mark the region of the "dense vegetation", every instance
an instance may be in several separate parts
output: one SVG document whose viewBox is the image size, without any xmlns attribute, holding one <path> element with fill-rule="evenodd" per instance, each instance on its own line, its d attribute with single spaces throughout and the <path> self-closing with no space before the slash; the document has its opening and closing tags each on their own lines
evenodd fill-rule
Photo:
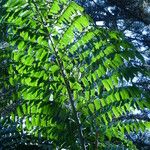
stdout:
<svg viewBox="0 0 150 150">
<path fill-rule="evenodd" d="M 150 124 L 145 118 L 132 117 L 133 112 L 139 109 L 145 109 L 150 107 L 148 102 L 149 96 L 147 91 L 133 83 L 140 76 L 148 77 L 149 73 L 147 69 L 133 64 L 131 60 L 136 60 L 140 64 L 145 64 L 143 56 L 125 39 L 123 34 L 114 30 L 104 29 L 96 27 L 91 18 L 84 12 L 83 8 L 73 1 L 67 0 L 45 0 L 41 1 L 37 0 L 8 0 L 4 8 L 6 11 L 1 21 L 1 27 L 5 33 L 2 38 L 2 45 L 0 51 L 0 66 L 1 70 L 0 85 L 1 103 L 0 107 L 1 117 L 1 127 L 0 129 L 1 135 L 0 139 L 6 149 L 11 149 L 13 145 L 15 150 L 18 145 L 24 144 L 30 142 L 41 144 L 46 143 L 50 145 L 49 149 L 89 149 L 93 150 L 100 149 L 136 149 L 136 147 L 127 136 L 132 132 L 144 131 L 149 128 Z"/>
</svg>

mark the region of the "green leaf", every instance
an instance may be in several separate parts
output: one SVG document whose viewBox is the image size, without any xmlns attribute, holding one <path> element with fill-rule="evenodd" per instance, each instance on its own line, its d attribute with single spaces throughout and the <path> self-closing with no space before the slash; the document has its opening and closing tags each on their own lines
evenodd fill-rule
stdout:
<svg viewBox="0 0 150 150">
<path fill-rule="evenodd" d="M 82 88 L 80 84 L 76 82 L 72 84 L 72 88 L 75 90 L 79 91 L 83 89 Z"/>
<path fill-rule="evenodd" d="M 14 80 L 11 76 L 9 79 L 10 84 L 13 85 L 14 85 Z"/>
<path fill-rule="evenodd" d="M 121 94 L 122 99 L 128 99 L 129 97 L 128 91 L 124 89 L 125 90 L 121 90 L 120 92 L 120 96 Z"/>
<path fill-rule="evenodd" d="M 150 122 L 144 122 L 145 127 L 149 130 L 150 128 Z"/>
<path fill-rule="evenodd" d="M 111 88 L 112 90 L 113 88 L 113 83 L 111 79 L 107 79 L 107 82 Z"/>
<path fill-rule="evenodd" d="M 93 104 L 89 104 L 88 106 L 91 112 L 94 113 L 94 105 Z"/>
<path fill-rule="evenodd" d="M 105 115 L 106 114 L 102 115 L 102 117 L 105 123 L 105 125 L 108 125 L 108 122 Z"/>
<path fill-rule="evenodd" d="M 117 40 L 118 39 L 118 35 L 117 32 L 111 31 L 109 34 L 111 38 Z"/>
<path fill-rule="evenodd" d="M 98 99 L 96 99 L 95 98 L 94 103 L 96 110 L 99 110 L 100 108 L 100 100 Z"/>
<path fill-rule="evenodd" d="M 128 134 L 130 134 L 130 126 L 128 125 L 126 125 L 125 128 Z"/>
<path fill-rule="evenodd" d="M 51 72 L 54 73 L 60 69 L 58 65 L 54 65 L 50 67 Z"/>
<path fill-rule="evenodd" d="M 102 80 L 102 82 L 107 91 L 110 91 L 110 86 L 106 79 L 104 80 Z"/>
<path fill-rule="evenodd" d="M 108 131 L 107 129 L 106 134 L 107 138 L 108 136 L 109 141 L 111 141 L 112 135 L 112 134 L 109 129 Z"/>
<path fill-rule="evenodd" d="M 108 113 L 107 111 L 108 118 L 109 116 L 110 121 L 112 121 L 112 114 L 110 110 Z"/>
<path fill-rule="evenodd" d="M 19 117 L 22 117 L 23 115 L 23 111 L 22 113 L 21 107 L 17 107 L 17 113 Z"/>
<path fill-rule="evenodd" d="M 83 78 L 81 79 L 85 87 L 89 85 L 88 80 L 85 78 Z"/>
<path fill-rule="evenodd" d="M 120 96 L 119 92 L 117 92 L 116 91 L 115 96 L 118 101 L 120 101 Z"/>
<path fill-rule="evenodd" d="M 130 108 L 131 110 L 130 105 L 131 104 L 126 103 L 125 104 L 126 109 L 130 112 Z"/>
<path fill-rule="evenodd" d="M 116 118 L 118 118 L 120 115 L 117 109 L 119 109 L 119 107 L 117 108 L 113 107 L 112 110 Z"/>
<path fill-rule="evenodd" d="M 105 54 L 108 55 L 114 52 L 114 47 L 115 49 L 114 45 L 110 45 L 109 47 L 108 45 L 104 51 Z"/>
<path fill-rule="evenodd" d="M 21 41 L 18 45 L 18 49 L 20 50 L 24 50 L 23 49 L 25 45 L 25 42 L 23 41 Z"/>
<path fill-rule="evenodd" d="M 59 4 L 57 1 L 54 1 L 52 6 L 50 10 L 50 12 L 54 14 L 58 13 L 60 9 Z"/>
<path fill-rule="evenodd" d="M 42 44 L 43 40 L 43 38 L 45 37 L 41 36 L 40 37 L 39 36 L 37 40 L 38 44 Z"/>
<path fill-rule="evenodd" d="M 101 102 L 103 108 L 106 104 L 105 101 L 102 97 L 102 99 L 100 99 L 100 103 Z"/>
<path fill-rule="evenodd" d="M 15 121 L 15 115 L 12 111 L 11 115 L 11 119 L 14 123 Z"/>
</svg>

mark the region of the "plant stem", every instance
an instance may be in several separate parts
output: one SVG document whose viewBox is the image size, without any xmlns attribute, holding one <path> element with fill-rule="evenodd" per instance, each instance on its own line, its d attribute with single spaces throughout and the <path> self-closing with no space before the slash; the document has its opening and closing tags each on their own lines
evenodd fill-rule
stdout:
<svg viewBox="0 0 150 150">
<path fill-rule="evenodd" d="M 85 141 L 84 141 L 82 129 L 81 124 L 79 119 L 78 114 L 76 110 L 76 109 L 73 98 L 72 93 L 72 92 L 69 81 L 68 80 L 64 71 L 65 70 L 63 64 L 63 63 L 60 58 L 54 46 L 53 47 L 53 43 L 50 37 L 49 39 L 50 41 L 52 46 L 55 53 L 56 58 L 58 61 L 59 67 L 60 65 L 61 73 L 62 75 L 66 86 L 69 98 L 69 100 L 71 104 L 72 109 L 75 121 L 77 125 L 78 129 L 80 142 L 82 146 L 82 149 L 85 150 L 86 150 Z"/>
<path fill-rule="evenodd" d="M 78 116 L 78 114 L 76 110 L 75 103 L 74 105 L 74 100 L 72 95 L 72 91 L 70 85 L 70 84 L 66 76 L 65 71 L 63 64 L 63 63 L 60 58 L 56 50 L 56 47 L 54 45 L 52 40 L 50 36 L 49 35 L 49 40 L 51 44 L 52 48 L 54 52 L 60 68 L 61 69 L 61 73 L 63 77 L 67 90 L 69 98 L 69 99 L 72 109 L 75 121 L 77 125 L 78 129 L 80 142 L 83 150 L 86 150 L 85 142 L 84 139 L 81 125 L 80 120 Z M 32 1 L 35 6 L 37 12 L 40 18 L 42 23 L 43 23 L 44 26 L 45 24 L 45 23 L 43 19 L 44 19 L 39 10 L 35 1 L 33 0 Z M 51 49 L 50 45 L 49 46 Z"/>
</svg>

